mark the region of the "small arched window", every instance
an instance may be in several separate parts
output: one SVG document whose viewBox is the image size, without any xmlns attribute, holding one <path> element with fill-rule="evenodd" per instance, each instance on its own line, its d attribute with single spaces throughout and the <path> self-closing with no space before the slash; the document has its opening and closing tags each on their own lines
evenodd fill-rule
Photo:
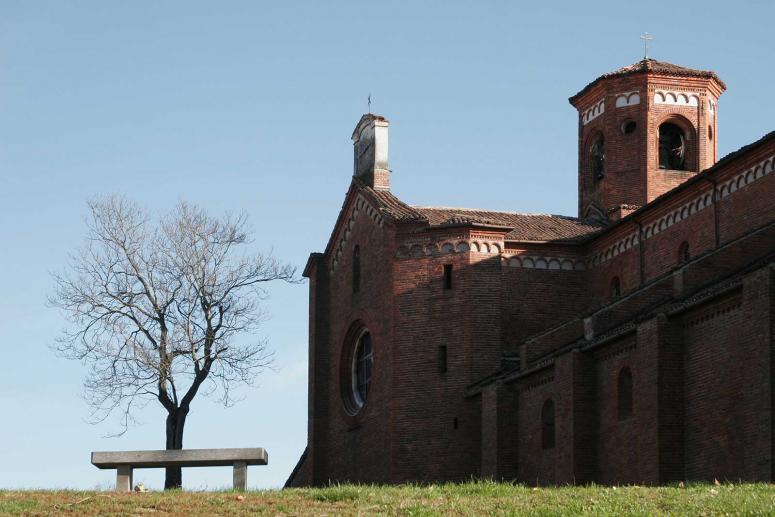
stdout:
<svg viewBox="0 0 775 517">
<path fill-rule="evenodd" d="M 614 298 L 619 297 L 621 294 L 621 285 L 620 280 L 618 276 L 614 276 L 611 282 L 611 296 Z"/>
<path fill-rule="evenodd" d="M 542 442 L 542 449 L 552 449 L 555 445 L 555 422 L 554 405 L 552 399 L 547 399 L 543 405 L 541 414 Z"/>
<path fill-rule="evenodd" d="M 360 249 L 358 245 L 356 245 L 353 251 L 352 264 L 352 285 L 353 293 L 358 293 L 360 289 L 360 270 L 361 266 L 360 261 Z"/>
<path fill-rule="evenodd" d="M 688 242 L 684 241 L 679 247 L 678 254 L 678 263 L 683 264 L 687 263 L 690 259 L 690 253 L 689 246 Z"/>
<path fill-rule="evenodd" d="M 684 132 L 678 125 L 668 122 L 666 122 L 659 126 L 659 168 L 673 170 L 686 170 L 687 139 Z"/>
<path fill-rule="evenodd" d="M 632 391 L 633 387 L 632 373 L 628 367 L 625 367 L 620 370 L 618 378 L 617 387 L 618 411 L 618 419 L 623 420 L 632 416 L 633 410 L 633 395 Z"/>
<path fill-rule="evenodd" d="M 599 135 L 593 142 L 589 150 L 590 166 L 593 178 L 597 181 L 604 177 L 605 161 L 605 143 L 603 135 Z"/>
</svg>

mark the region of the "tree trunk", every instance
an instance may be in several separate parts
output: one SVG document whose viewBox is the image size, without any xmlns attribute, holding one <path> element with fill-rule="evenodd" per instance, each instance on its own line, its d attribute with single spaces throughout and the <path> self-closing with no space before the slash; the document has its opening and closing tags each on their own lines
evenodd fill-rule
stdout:
<svg viewBox="0 0 775 517">
<path fill-rule="evenodd" d="M 183 448 L 183 433 L 188 410 L 187 408 L 178 408 L 173 412 L 168 413 L 166 420 L 166 450 L 179 450 Z M 166 467 L 165 484 L 164 489 L 178 489 L 182 488 L 182 467 Z"/>
</svg>

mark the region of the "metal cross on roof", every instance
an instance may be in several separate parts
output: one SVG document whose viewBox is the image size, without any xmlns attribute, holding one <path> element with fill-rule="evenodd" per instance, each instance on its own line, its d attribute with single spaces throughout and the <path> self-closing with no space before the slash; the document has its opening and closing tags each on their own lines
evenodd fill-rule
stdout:
<svg viewBox="0 0 775 517">
<path fill-rule="evenodd" d="M 371 113 L 371 94 L 369 93 L 367 101 L 368 103 L 368 113 Z"/>
<path fill-rule="evenodd" d="M 647 32 L 644 32 L 639 38 L 644 40 L 644 59 L 648 59 L 648 42 L 654 38 Z"/>
</svg>

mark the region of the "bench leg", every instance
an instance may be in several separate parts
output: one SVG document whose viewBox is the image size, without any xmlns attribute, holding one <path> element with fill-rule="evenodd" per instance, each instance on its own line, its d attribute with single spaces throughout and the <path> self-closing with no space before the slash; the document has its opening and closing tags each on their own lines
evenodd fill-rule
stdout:
<svg viewBox="0 0 775 517">
<path fill-rule="evenodd" d="M 117 469 L 116 487 L 116 491 L 122 492 L 132 492 L 133 474 L 133 470 L 131 466 L 119 466 Z"/>
<path fill-rule="evenodd" d="M 241 462 L 239 461 L 234 463 L 233 470 L 233 486 L 234 490 L 241 491 L 246 490 L 247 478 L 247 466 L 246 462 Z"/>
</svg>

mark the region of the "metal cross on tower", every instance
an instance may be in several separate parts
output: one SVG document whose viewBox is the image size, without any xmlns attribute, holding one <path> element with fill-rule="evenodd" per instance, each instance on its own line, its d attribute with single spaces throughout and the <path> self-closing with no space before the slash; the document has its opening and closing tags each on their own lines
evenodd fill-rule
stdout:
<svg viewBox="0 0 775 517">
<path fill-rule="evenodd" d="M 653 38 L 648 32 L 644 32 L 639 38 L 644 40 L 644 60 L 649 58 L 648 57 L 648 47 L 649 41 L 653 39 Z"/>
<path fill-rule="evenodd" d="M 371 96 L 370 92 L 367 99 L 368 107 L 368 113 L 371 113 Z"/>
</svg>

